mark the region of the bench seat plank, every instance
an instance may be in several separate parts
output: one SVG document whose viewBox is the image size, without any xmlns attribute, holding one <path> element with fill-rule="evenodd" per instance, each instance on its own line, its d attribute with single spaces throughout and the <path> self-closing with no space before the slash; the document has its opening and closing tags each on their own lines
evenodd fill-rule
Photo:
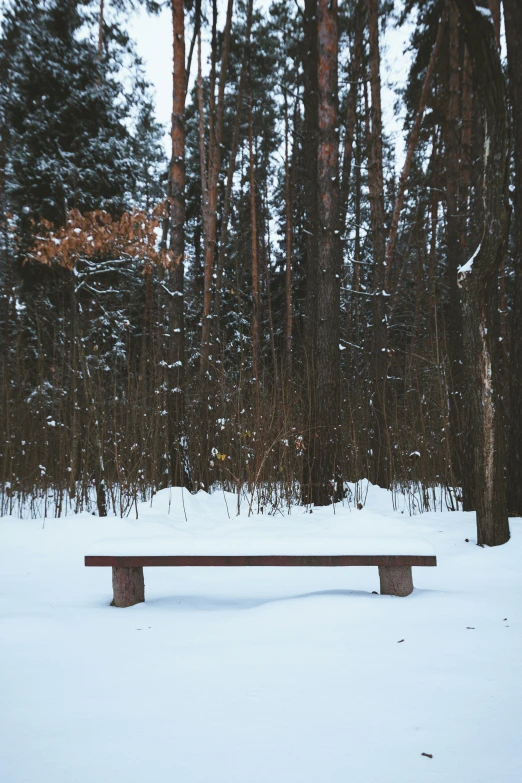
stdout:
<svg viewBox="0 0 522 783">
<path fill-rule="evenodd" d="M 145 555 L 86 555 L 84 565 L 100 567 L 106 566 L 131 568 L 156 566 L 195 567 L 235 567 L 257 566 L 262 567 L 319 567 L 380 566 L 396 567 L 407 566 L 437 566 L 437 561 L 434 555 L 319 555 Z"/>
</svg>

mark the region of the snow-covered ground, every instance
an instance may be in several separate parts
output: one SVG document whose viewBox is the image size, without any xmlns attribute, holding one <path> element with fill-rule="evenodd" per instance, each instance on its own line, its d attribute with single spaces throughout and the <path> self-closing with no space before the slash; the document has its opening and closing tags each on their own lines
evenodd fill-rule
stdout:
<svg viewBox="0 0 522 783">
<path fill-rule="evenodd" d="M 140 507 L 140 519 L 101 519 L 86 514 L 55 520 L 0 519 L 0 778 L 3 783 L 310 783 L 452 783 L 518 783 L 522 778 L 522 520 L 511 520 L 512 540 L 502 548 L 482 549 L 475 546 L 474 514 L 428 513 L 411 518 L 392 509 L 388 493 L 371 488 L 364 511 L 338 506 L 307 513 L 295 508 L 290 516 L 234 517 L 234 496 L 183 495 L 166 491 L 157 495 L 152 507 Z M 256 538 L 271 543 L 276 554 L 279 541 L 321 542 L 352 536 L 426 539 L 438 554 L 438 568 L 413 568 L 415 592 L 405 599 L 378 595 L 378 568 L 145 569 L 147 603 L 126 609 L 111 608 L 111 569 L 83 567 L 83 556 L 99 538 L 178 537 L 188 543 Z"/>
</svg>

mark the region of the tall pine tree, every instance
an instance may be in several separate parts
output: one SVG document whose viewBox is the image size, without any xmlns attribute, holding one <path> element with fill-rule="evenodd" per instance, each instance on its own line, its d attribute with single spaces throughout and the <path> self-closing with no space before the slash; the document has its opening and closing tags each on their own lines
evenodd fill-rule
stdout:
<svg viewBox="0 0 522 783">
<path fill-rule="evenodd" d="M 112 40 L 113 53 L 100 60 L 94 36 L 88 35 L 89 9 L 76 0 L 14 0 L 6 11 L 0 43 L 1 118 L 6 132 L 6 150 L 5 189 L 8 206 L 13 213 L 37 220 L 44 218 L 55 224 L 62 224 L 68 211 L 73 208 L 83 211 L 102 209 L 117 215 L 131 206 L 133 192 L 143 179 L 141 157 L 147 110 L 145 105 L 138 109 L 141 136 L 137 144 L 131 133 L 134 96 L 143 96 L 143 91 L 134 92 L 132 98 L 125 94 L 117 77 L 125 39 Z M 151 127 L 149 134 L 151 147 L 158 148 L 157 128 Z"/>
</svg>

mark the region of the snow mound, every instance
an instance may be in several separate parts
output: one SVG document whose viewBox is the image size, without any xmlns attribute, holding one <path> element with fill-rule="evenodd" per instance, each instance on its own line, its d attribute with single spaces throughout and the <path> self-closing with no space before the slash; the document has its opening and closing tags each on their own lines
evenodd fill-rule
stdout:
<svg viewBox="0 0 522 783">
<path fill-rule="evenodd" d="M 100 556 L 173 556 L 222 555 L 229 556 L 252 555 L 399 555 L 431 556 L 435 554 L 433 546 L 426 540 L 411 538 L 372 538 L 353 536 L 348 537 L 298 538 L 278 537 L 233 538 L 223 537 L 205 538 L 201 537 L 191 539 L 168 537 L 149 537 L 108 539 L 95 542 L 86 554 Z"/>
</svg>

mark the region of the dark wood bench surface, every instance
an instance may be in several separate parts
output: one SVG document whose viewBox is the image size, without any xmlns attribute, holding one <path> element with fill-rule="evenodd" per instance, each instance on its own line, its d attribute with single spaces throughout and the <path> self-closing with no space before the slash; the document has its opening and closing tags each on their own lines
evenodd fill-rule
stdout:
<svg viewBox="0 0 522 783">
<path fill-rule="evenodd" d="M 437 566 L 437 561 L 435 555 L 344 555 L 340 554 L 330 555 L 251 555 L 98 555 L 94 554 L 85 556 L 85 565 L 95 567 L 112 567 L 113 597 L 112 605 L 119 607 L 127 607 L 145 601 L 143 568 L 152 566 L 199 567 L 326 567 L 379 566 L 380 594 L 407 596 L 413 591 L 412 566 Z"/>
<path fill-rule="evenodd" d="M 105 566 L 130 568 L 158 566 L 193 567 L 270 566 L 332 567 L 337 566 L 437 566 L 436 556 L 420 555 L 229 555 L 124 555 L 120 556 L 110 555 L 87 555 L 85 559 L 85 565 L 101 567 Z"/>
</svg>

